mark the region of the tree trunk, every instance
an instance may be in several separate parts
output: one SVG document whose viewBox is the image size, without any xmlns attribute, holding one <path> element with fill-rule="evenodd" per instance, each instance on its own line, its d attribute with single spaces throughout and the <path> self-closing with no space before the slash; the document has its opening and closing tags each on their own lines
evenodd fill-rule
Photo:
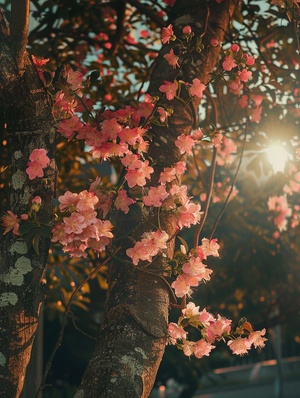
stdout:
<svg viewBox="0 0 300 398">
<path fill-rule="evenodd" d="M 115 240 L 121 248 L 111 266 L 105 316 L 96 347 L 75 398 L 127 398 L 146 398 L 150 394 L 166 343 L 166 331 L 168 319 L 168 309 L 172 295 L 170 287 L 164 278 L 163 268 L 164 258 L 160 257 L 144 270 L 133 266 L 126 258 L 125 252 L 128 247 L 132 247 L 132 240 L 123 238 L 129 230 L 133 239 L 140 240 L 143 233 L 153 229 L 159 214 L 150 213 L 148 219 L 142 219 L 139 206 L 134 205 L 128 215 L 117 214 L 117 226 L 115 230 Z M 176 0 L 169 22 L 173 24 L 174 33 L 179 35 L 183 26 L 190 25 L 196 37 L 202 35 L 205 47 L 212 37 L 222 42 L 235 7 L 238 2 L 231 0 L 219 3 L 200 0 Z M 197 123 L 199 100 L 195 99 L 187 105 L 175 98 L 173 101 L 162 100 L 168 108 L 173 108 L 174 112 L 169 119 L 168 127 L 152 125 L 151 133 L 153 136 L 148 153 L 155 165 L 151 185 L 155 185 L 163 168 L 170 167 L 181 158 L 174 144 L 177 137 L 182 134 L 188 134 Z M 219 48 L 208 46 L 200 53 L 193 54 L 194 58 L 183 65 L 180 74 L 169 67 L 163 57 L 170 50 L 170 46 L 164 45 L 159 55 L 151 78 L 149 95 L 161 95 L 158 89 L 164 80 L 171 81 L 176 77 L 190 83 L 196 76 L 206 85 L 218 59 Z M 163 215 L 161 222 L 162 229 L 172 236 L 176 233 L 175 217 Z M 174 242 L 173 238 L 169 243 L 167 256 L 172 257 Z M 187 97 L 187 93 L 182 92 L 181 98 Z"/>
<path fill-rule="evenodd" d="M 0 40 L 1 56 L 0 79 L 0 106 L 9 135 L 8 148 L 11 156 L 10 173 L 11 177 L 10 186 L 9 210 L 18 215 L 28 212 L 33 197 L 39 195 L 42 199 L 42 208 L 49 214 L 53 214 L 53 206 L 55 171 L 54 155 L 55 139 L 54 120 L 52 116 L 52 105 L 48 95 L 29 56 L 25 52 L 24 63 L 21 70 L 17 65 L 10 37 L 9 28 L 0 9 Z M 41 281 L 49 249 L 50 238 L 42 238 L 39 247 L 39 254 L 27 246 L 23 238 L 15 236 L 10 232 L 0 239 L 0 350 L 0 396 L 7 398 L 19 397 L 22 390 L 26 370 L 29 360 L 38 322 L 40 305 L 45 294 Z M 45 178 L 37 178 L 33 180 L 29 180 L 25 170 L 30 154 L 34 148 L 42 148 L 46 149 L 51 162 L 45 173 Z"/>
</svg>

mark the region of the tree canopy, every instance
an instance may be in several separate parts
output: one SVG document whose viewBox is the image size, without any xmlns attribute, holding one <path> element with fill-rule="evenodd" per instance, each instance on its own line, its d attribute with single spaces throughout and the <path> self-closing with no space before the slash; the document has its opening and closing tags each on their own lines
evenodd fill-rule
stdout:
<svg viewBox="0 0 300 398">
<path fill-rule="evenodd" d="M 0 69 L 1 141 L 1 192 L 3 235 L 1 239 L 0 318 L 5 327 L 0 350 L 0 364 L 7 378 L 2 390 L 17 397 L 22 389 L 22 368 L 26 367 L 37 325 L 39 309 L 45 293 L 40 281 L 46 284 L 46 303 L 49 317 L 64 313 L 63 328 L 72 315 L 75 306 L 88 311 L 93 305 L 88 294 L 96 279 L 101 289 L 108 289 L 105 306 L 101 303 L 97 310 L 101 326 L 97 344 L 76 397 L 111 396 L 145 397 L 149 395 L 167 341 L 199 359 L 210 354 L 218 341 L 224 339 L 235 354 L 244 354 L 252 346 L 263 347 L 265 329 L 293 318 L 299 310 L 298 238 L 300 177 L 299 166 L 299 5 L 297 1 L 206 1 L 202 0 L 128 1 L 35 1 L 31 2 L 29 33 L 27 43 L 27 17 L 29 2 L 2 1 L 1 26 L 2 65 Z M 286 150 L 287 154 L 281 170 L 275 174 L 266 154 L 273 143 Z M 167 326 L 169 308 L 178 318 Z M 196 341 L 187 337 L 191 329 L 197 329 Z M 215 275 L 215 280 L 206 286 L 202 285 Z M 200 295 L 200 309 L 193 302 Z M 255 333 L 253 325 L 263 330 Z M 28 334 L 22 332 L 29 323 Z M 243 317 L 246 311 L 249 322 Z"/>
</svg>

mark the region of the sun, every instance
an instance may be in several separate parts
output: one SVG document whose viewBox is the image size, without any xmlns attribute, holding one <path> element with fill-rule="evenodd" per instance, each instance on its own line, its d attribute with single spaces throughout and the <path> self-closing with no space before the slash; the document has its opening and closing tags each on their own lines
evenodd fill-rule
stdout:
<svg viewBox="0 0 300 398">
<path fill-rule="evenodd" d="M 266 150 L 267 157 L 273 169 L 274 174 L 284 171 L 286 163 L 289 157 L 289 153 L 286 151 L 285 146 L 284 144 L 278 141 L 279 142 L 275 142 L 269 146 Z"/>
</svg>

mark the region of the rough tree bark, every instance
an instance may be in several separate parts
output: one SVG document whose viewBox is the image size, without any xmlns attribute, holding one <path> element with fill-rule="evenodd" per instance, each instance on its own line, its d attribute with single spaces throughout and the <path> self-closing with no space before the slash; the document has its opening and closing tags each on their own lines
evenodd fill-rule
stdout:
<svg viewBox="0 0 300 398">
<path fill-rule="evenodd" d="M 43 201 L 42 208 L 50 214 L 53 214 L 53 205 L 55 174 L 54 156 L 55 140 L 54 120 L 52 114 L 52 106 L 51 101 L 39 77 L 36 69 L 26 51 L 29 1 L 12 1 L 12 21 L 14 28 L 10 30 L 0 8 L 0 47 L 1 51 L 0 80 L 0 106 L 8 132 L 8 148 L 11 158 L 9 166 L 11 178 L 10 185 L 9 210 L 18 215 L 28 212 L 32 197 L 39 195 Z M 42 239 L 39 246 L 39 255 L 32 249 L 27 247 L 25 240 L 20 237 L 16 238 L 10 233 L 1 237 L 0 244 L 0 396 L 7 398 L 17 398 L 21 393 L 39 318 L 39 308 L 45 294 L 41 281 L 48 253 L 50 240 L 46 238 Z M 43 148 L 48 151 L 47 155 L 51 160 L 50 166 L 46 169 L 45 178 L 30 181 L 27 176 L 25 170 L 30 154 L 34 148 Z"/>
<path fill-rule="evenodd" d="M 150 213 L 148 217 L 143 216 L 138 206 L 131 206 L 132 210 L 125 216 L 118 214 L 117 226 L 114 232 L 116 246 L 121 248 L 111 267 L 105 317 L 101 327 L 97 344 L 75 398 L 120 398 L 145 398 L 149 396 L 166 345 L 166 332 L 171 292 L 167 282 L 163 277 L 163 257 L 158 258 L 145 271 L 124 260 L 126 248 L 131 247 L 133 241 L 125 237 L 130 230 L 130 237 L 139 241 L 142 234 L 153 229 L 153 225 L 158 226 L 157 218 L 160 214 Z M 211 38 L 215 38 L 222 42 L 235 8 L 238 4 L 238 0 L 227 0 L 220 4 L 203 0 L 176 0 L 169 22 L 173 24 L 175 34 L 181 31 L 183 26 L 190 25 L 196 36 L 202 35 L 204 44 L 208 44 Z M 192 128 L 196 125 L 199 102 L 196 98 L 186 107 L 181 100 L 166 101 L 167 108 L 174 108 L 174 113 L 169 119 L 169 126 L 153 126 L 151 131 L 153 138 L 148 152 L 155 164 L 155 170 L 151 184 L 155 184 L 163 167 L 170 167 L 179 160 L 179 154 L 174 143 L 179 134 L 189 134 Z M 218 59 L 219 48 L 209 47 L 184 64 L 178 79 L 191 82 L 197 76 L 203 83 L 207 83 Z M 163 55 L 170 50 L 169 46 L 164 46 L 156 62 L 151 79 L 149 91 L 149 95 L 161 95 L 158 89 L 164 80 L 172 81 L 178 72 L 171 70 L 163 59 Z M 161 218 L 161 227 L 172 237 L 176 232 L 176 224 L 172 214 Z M 174 238 L 169 244 L 167 255 L 172 257 Z"/>
</svg>

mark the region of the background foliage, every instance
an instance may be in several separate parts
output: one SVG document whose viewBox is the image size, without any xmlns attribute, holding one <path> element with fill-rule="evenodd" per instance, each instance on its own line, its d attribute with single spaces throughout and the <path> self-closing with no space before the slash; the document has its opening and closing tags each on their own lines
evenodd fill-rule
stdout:
<svg viewBox="0 0 300 398">
<path fill-rule="evenodd" d="M 299 7 L 291 1 L 249 1 L 244 1 L 234 17 L 226 42 L 223 46 L 224 56 L 232 43 L 238 43 L 244 52 L 255 56 L 256 63 L 252 70 L 252 79 L 243 93 L 250 95 L 249 108 L 242 109 L 237 104 L 239 97 L 228 90 L 228 78 L 219 64 L 202 102 L 199 117 L 199 126 L 207 137 L 218 131 L 235 142 L 236 150 L 229 162 L 216 167 L 213 197 L 203 235 L 209 237 L 224 204 L 236 172 L 245 137 L 244 157 L 234 189 L 225 213 L 218 225 L 215 233 L 222 245 L 221 258 L 210 265 L 214 270 L 212 283 L 201 287 L 194 295 L 195 300 L 215 313 L 221 313 L 235 319 L 245 315 L 256 327 L 273 327 L 278 324 L 284 325 L 286 345 L 293 345 L 292 351 L 286 351 L 286 355 L 299 354 L 299 310 L 300 306 L 299 227 L 289 228 L 278 236 L 267 206 L 268 197 L 282 194 L 283 186 L 292 179 L 289 165 L 282 174 L 274 175 L 263 151 L 274 141 L 282 140 L 292 156 L 299 141 Z M 28 46 L 30 53 L 36 56 L 50 58 L 45 75 L 46 82 L 54 74 L 59 85 L 63 67 L 70 67 L 79 70 L 87 76 L 86 96 L 96 101 L 99 109 L 120 107 L 137 102 L 146 91 L 152 64 L 160 47 L 160 33 L 175 7 L 184 7 L 184 2 L 160 1 L 108 1 L 32 0 L 32 22 Z M 104 269 L 87 283 L 74 298 L 72 305 L 72 316 L 65 332 L 63 349 L 57 355 L 52 370 L 51 381 L 60 379 L 72 384 L 78 381 L 93 345 L 93 339 L 81 335 L 79 329 L 94 337 L 102 315 L 106 284 Z M 45 305 L 45 358 L 50 354 L 68 301 L 73 291 L 96 266 L 92 252 L 86 260 L 69 258 L 53 244 L 46 276 L 47 284 L 47 297 Z M 57 196 L 71 187 L 74 192 L 87 189 L 89 182 L 101 173 L 103 189 L 109 188 L 120 172 L 118 161 L 109 163 L 92 160 L 90 152 L 79 142 L 57 138 L 57 161 L 59 172 Z M 205 198 L 208 189 L 211 166 L 210 151 L 203 145 L 196 148 L 183 182 L 189 186 L 191 196 Z M 6 131 L 1 128 L 1 168 L 0 181 L 2 210 L 6 210 L 6 181 L 9 170 Z M 208 366 L 218 366 L 230 363 L 226 353 L 216 350 L 209 360 L 188 363 L 194 375 L 201 373 Z M 176 353 L 170 348 L 157 378 L 165 379 L 169 376 L 166 370 L 172 368 L 180 381 L 186 378 L 185 365 L 176 369 Z M 262 96 L 262 110 L 260 123 L 249 121 L 254 108 L 253 95 Z M 292 207 L 299 204 L 299 190 L 289 197 Z M 192 242 L 194 229 L 182 234 L 186 240 Z M 0 5 L 8 10 L 10 2 L 1 0 Z"/>
</svg>

